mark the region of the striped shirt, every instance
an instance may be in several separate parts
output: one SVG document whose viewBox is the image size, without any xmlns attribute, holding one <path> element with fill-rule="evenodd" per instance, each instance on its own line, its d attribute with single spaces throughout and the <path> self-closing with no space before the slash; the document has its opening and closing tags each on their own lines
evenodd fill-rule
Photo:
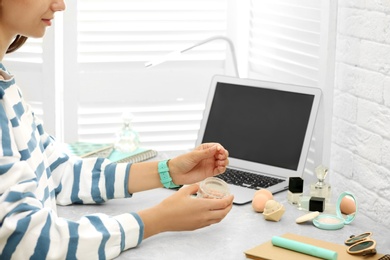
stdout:
<svg viewBox="0 0 390 260">
<path fill-rule="evenodd" d="M 112 259 L 119 255 L 122 251 L 136 246 L 141 243 L 143 235 L 143 224 L 139 216 L 135 213 L 126 213 L 116 216 L 110 216 L 102 214 L 93 214 L 83 217 L 78 221 L 72 221 L 59 217 L 56 212 L 56 205 L 103 203 L 109 199 L 130 197 L 128 190 L 128 175 L 131 164 L 115 164 L 106 159 L 101 158 L 83 159 L 69 155 L 62 150 L 63 145 L 56 142 L 53 137 L 45 132 L 42 124 L 25 101 L 13 77 L 6 72 L 4 66 L 0 62 L 0 92 L 0 136 L 1 140 L 0 155 L 0 259 Z"/>
</svg>

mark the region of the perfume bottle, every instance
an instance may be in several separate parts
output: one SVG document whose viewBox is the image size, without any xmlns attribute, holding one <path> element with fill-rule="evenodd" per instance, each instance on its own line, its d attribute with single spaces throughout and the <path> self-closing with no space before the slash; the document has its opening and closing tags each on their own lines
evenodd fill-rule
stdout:
<svg viewBox="0 0 390 260">
<path fill-rule="evenodd" d="M 139 136 L 137 132 L 132 129 L 131 122 L 134 116 L 130 113 L 126 113 L 126 112 L 122 114 L 123 123 L 122 127 L 117 136 L 117 139 L 114 146 L 115 150 L 119 151 L 120 152 L 129 153 L 135 151 L 139 146 L 140 141 L 139 140 Z"/>
<path fill-rule="evenodd" d="M 317 167 L 316 166 L 315 172 L 318 179 L 318 181 L 317 182 L 310 185 L 310 196 L 313 197 L 317 197 L 324 198 L 326 203 L 330 203 L 331 195 L 331 186 L 327 183 L 325 181 L 326 176 L 327 176 L 329 171 L 328 170 L 325 166 L 321 165 Z"/>
</svg>

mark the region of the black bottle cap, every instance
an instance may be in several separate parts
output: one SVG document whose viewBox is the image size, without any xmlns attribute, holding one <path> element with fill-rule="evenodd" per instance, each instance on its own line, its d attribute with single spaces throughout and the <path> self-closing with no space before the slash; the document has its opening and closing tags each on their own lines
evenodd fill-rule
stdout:
<svg viewBox="0 0 390 260">
<path fill-rule="evenodd" d="M 293 193 L 302 193 L 303 191 L 303 186 L 304 180 L 300 177 L 290 177 L 289 180 L 289 191 Z"/>
<path fill-rule="evenodd" d="M 309 203 L 309 211 L 316 211 L 323 212 L 325 208 L 325 198 L 321 197 L 311 197 Z"/>
</svg>

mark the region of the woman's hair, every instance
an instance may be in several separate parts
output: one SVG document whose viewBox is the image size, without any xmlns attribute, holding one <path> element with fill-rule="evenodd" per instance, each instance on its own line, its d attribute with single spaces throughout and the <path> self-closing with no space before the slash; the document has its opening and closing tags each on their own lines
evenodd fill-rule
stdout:
<svg viewBox="0 0 390 260">
<path fill-rule="evenodd" d="M 8 48 L 6 52 L 6 53 L 10 53 L 15 51 L 21 47 L 26 41 L 28 38 L 24 36 L 18 35 L 17 35 L 14 40 Z"/>
</svg>

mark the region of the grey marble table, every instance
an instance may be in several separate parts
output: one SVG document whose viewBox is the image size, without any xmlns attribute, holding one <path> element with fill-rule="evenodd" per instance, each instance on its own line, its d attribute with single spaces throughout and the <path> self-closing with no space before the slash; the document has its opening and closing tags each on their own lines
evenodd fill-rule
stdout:
<svg viewBox="0 0 390 260">
<path fill-rule="evenodd" d="M 379 225 L 361 213 L 357 215 L 355 221 L 339 230 L 334 231 L 320 230 L 311 223 L 299 224 L 295 223 L 296 218 L 306 213 L 301 211 L 287 202 L 287 192 L 275 193 L 274 199 L 285 205 L 286 211 L 282 218 L 279 222 L 266 221 L 262 214 L 254 212 L 250 204 L 239 206 L 235 205 L 227 217 L 220 223 L 198 230 L 190 232 L 169 232 L 160 234 L 145 240 L 137 247 L 122 253 L 117 259 L 200 259 L 204 260 L 211 259 L 246 259 L 244 251 L 270 240 L 275 235 L 282 235 L 286 233 L 293 233 L 327 241 L 342 244 L 346 238 L 353 234 L 358 234 L 368 231 L 373 232 L 373 239 L 377 241 L 377 249 L 379 253 L 390 253 L 390 229 Z M 160 188 L 135 194 L 132 198 L 109 201 L 103 205 L 77 205 L 58 208 L 59 215 L 71 219 L 76 220 L 83 215 L 98 212 L 110 215 L 120 214 L 124 212 L 136 212 L 144 208 L 154 205 L 175 191 Z"/>
</svg>

